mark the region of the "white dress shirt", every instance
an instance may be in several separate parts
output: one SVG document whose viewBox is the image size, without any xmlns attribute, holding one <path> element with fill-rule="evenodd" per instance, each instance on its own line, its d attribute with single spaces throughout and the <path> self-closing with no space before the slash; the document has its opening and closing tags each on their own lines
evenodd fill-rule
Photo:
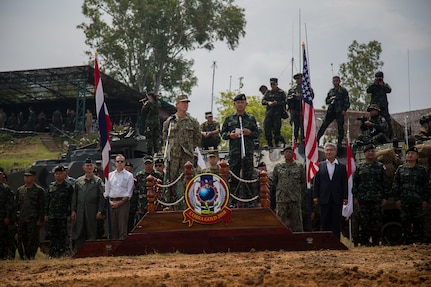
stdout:
<svg viewBox="0 0 431 287">
<path fill-rule="evenodd" d="M 336 159 L 331 163 L 327 158 L 326 160 L 326 164 L 330 180 L 332 180 L 335 169 L 335 165 L 337 164 L 338 165 L 339 163 L 337 159 Z"/>
<path fill-rule="evenodd" d="M 104 197 L 106 198 L 108 197 L 113 198 L 126 197 L 130 198 L 132 196 L 134 184 L 134 179 L 133 174 L 124 169 L 119 172 L 115 170 L 109 173 L 108 178 L 105 189 Z"/>
</svg>

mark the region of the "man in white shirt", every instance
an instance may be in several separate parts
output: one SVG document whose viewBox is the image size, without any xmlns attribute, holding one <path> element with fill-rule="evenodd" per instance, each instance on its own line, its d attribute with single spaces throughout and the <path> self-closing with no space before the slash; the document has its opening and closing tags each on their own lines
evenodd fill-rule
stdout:
<svg viewBox="0 0 431 287">
<path fill-rule="evenodd" d="M 130 205 L 130 199 L 132 195 L 134 183 L 134 178 L 132 173 L 128 172 L 125 168 L 125 157 L 119 153 L 116 157 L 115 162 L 116 169 L 109 173 L 106 184 L 104 197 L 109 199 L 109 202 L 111 215 L 112 239 L 118 239 L 123 240 L 127 235 L 128 221 Z"/>
</svg>

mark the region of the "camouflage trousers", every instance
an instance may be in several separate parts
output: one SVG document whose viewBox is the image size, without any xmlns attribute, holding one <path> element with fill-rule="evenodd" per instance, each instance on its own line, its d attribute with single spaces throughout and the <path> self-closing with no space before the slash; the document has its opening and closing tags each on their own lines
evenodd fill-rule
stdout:
<svg viewBox="0 0 431 287">
<path fill-rule="evenodd" d="M 317 134 L 317 140 L 320 140 L 328 126 L 336 119 L 338 131 L 338 146 L 341 146 L 344 136 L 344 117 L 341 113 L 337 113 L 335 111 L 331 112 L 327 112 L 327 113 L 323 122 Z"/>
<path fill-rule="evenodd" d="M 298 143 L 300 142 L 298 138 L 299 134 L 299 130 L 300 130 L 301 136 L 301 140 L 302 142 L 304 133 L 304 129 L 301 112 L 291 110 L 291 115 L 290 122 L 291 126 L 293 123 L 294 127 L 294 132 L 293 130 L 294 136 L 295 138 Z"/>
<path fill-rule="evenodd" d="M 67 239 L 68 234 L 67 233 L 67 219 L 66 218 L 62 219 L 49 219 L 48 230 L 49 235 L 50 239 L 49 254 L 52 257 L 60 257 L 65 255 L 69 250 Z"/>
<path fill-rule="evenodd" d="M 161 135 L 160 126 L 156 125 L 152 126 L 146 126 L 144 134 L 146 139 L 147 149 L 147 154 L 152 155 L 159 152 L 160 150 Z"/>
<path fill-rule="evenodd" d="M 265 116 L 264 123 L 264 127 L 265 139 L 267 140 L 268 144 L 269 147 L 273 147 L 273 143 L 272 139 L 274 136 L 274 140 L 276 147 L 279 143 L 280 142 L 286 144 L 285 140 L 282 136 L 280 131 L 281 129 L 281 114 L 275 113 L 267 113 Z"/>
<path fill-rule="evenodd" d="M 422 241 L 423 237 L 423 229 L 424 211 L 422 210 L 421 203 L 417 202 L 409 202 L 401 199 L 401 210 L 400 215 L 404 242 L 408 244 L 410 243 Z"/>
<path fill-rule="evenodd" d="M 277 216 L 286 226 L 289 229 L 293 232 L 303 232 L 302 212 L 301 207 L 301 202 L 277 202 L 276 205 L 277 212 Z"/>
<path fill-rule="evenodd" d="M 244 179 L 249 180 L 253 179 L 253 175 L 254 169 L 253 164 L 253 160 L 252 156 L 247 156 L 243 159 L 240 158 L 240 155 L 233 155 L 229 160 L 229 166 L 230 170 L 238 177 Z M 229 180 L 229 189 L 230 193 L 242 199 L 248 199 L 252 198 L 260 192 L 254 188 L 253 189 L 253 184 L 240 182 L 235 178 L 232 175 Z M 229 206 L 242 207 L 255 207 L 257 202 L 238 202 L 234 198 L 230 198 Z"/>
<path fill-rule="evenodd" d="M 187 156 L 189 155 L 184 154 L 184 157 L 178 158 L 180 157 L 172 157 L 167 166 L 165 182 L 168 183 L 174 182 L 178 177 L 178 176 L 184 172 L 184 166 L 187 161 L 193 162 L 193 157 Z M 185 188 L 185 177 L 178 181 L 175 185 L 169 188 L 165 192 L 166 194 L 165 199 L 169 202 L 174 202 L 184 196 Z M 181 210 L 185 209 L 185 201 L 183 200 L 175 206 L 175 210 Z"/>
<path fill-rule="evenodd" d="M 362 245 L 368 246 L 371 245 L 378 245 L 380 240 L 381 234 L 383 214 L 383 210 L 380 202 L 364 201 L 366 202 L 360 202 L 356 209 L 358 209 L 359 241 Z"/>
<path fill-rule="evenodd" d="M 18 241 L 17 245 L 19 253 L 21 259 L 34 259 L 38 249 L 39 245 L 39 228 L 35 222 L 24 222 L 19 224 L 18 229 Z"/>
</svg>

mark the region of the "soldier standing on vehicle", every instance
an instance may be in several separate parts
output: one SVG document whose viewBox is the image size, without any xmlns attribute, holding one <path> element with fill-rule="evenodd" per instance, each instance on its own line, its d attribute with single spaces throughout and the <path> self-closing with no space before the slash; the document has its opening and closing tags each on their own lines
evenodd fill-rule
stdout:
<svg viewBox="0 0 431 287">
<path fill-rule="evenodd" d="M 236 176 L 248 180 L 252 179 L 254 167 L 253 162 L 253 153 L 254 141 L 258 136 L 258 128 L 254 116 L 246 112 L 247 102 L 245 94 L 240 94 L 234 97 L 234 105 L 237 113 L 231 115 L 226 118 L 223 124 L 221 133 L 224 140 L 229 140 L 229 168 Z M 239 183 L 237 179 L 231 176 L 230 190 L 234 195 L 238 196 Z M 249 198 L 251 197 L 251 186 L 246 185 L 244 197 Z M 231 205 L 235 204 L 234 200 Z"/>
<path fill-rule="evenodd" d="M 380 71 L 375 74 L 375 78 L 373 83 L 367 88 L 366 92 L 371 94 L 370 104 L 376 104 L 381 110 L 381 116 L 383 116 L 387 124 L 388 129 L 387 130 L 387 134 L 390 140 L 392 140 L 393 135 L 392 122 L 390 114 L 389 115 L 388 104 L 387 93 L 391 93 L 391 88 L 388 83 L 384 82 L 384 73 Z"/>
<path fill-rule="evenodd" d="M 68 221 L 70 221 L 72 197 L 73 193 L 73 189 L 72 185 L 65 181 L 66 175 L 67 177 L 66 170 L 63 166 L 57 166 L 54 170 L 54 175 L 55 181 L 51 182 L 45 196 L 45 222 L 48 222 L 48 231 L 50 238 L 49 255 L 52 257 L 60 257 L 65 255 L 69 251 L 69 247 L 67 243 L 68 229 L 67 231 Z"/>
<path fill-rule="evenodd" d="M 306 182 L 305 177 L 305 170 L 303 165 L 293 159 L 294 153 L 292 146 L 288 145 L 281 151 L 284 155 L 285 161 L 284 163 L 278 163 L 274 168 L 273 175 L 272 175 L 274 184 L 276 188 L 276 212 L 281 221 L 293 232 L 302 232 L 303 230 L 301 199 Z"/>
<path fill-rule="evenodd" d="M 144 136 L 145 134 L 147 145 L 147 154 L 152 155 L 160 151 L 161 137 L 161 132 L 159 114 L 159 110 L 161 106 L 159 99 L 159 94 L 153 92 L 149 92 L 147 96 L 147 100 L 142 100 L 142 113 L 145 119 Z"/>
<path fill-rule="evenodd" d="M 420 134 L 415 135 L 415 138 L 419 140 L 427 140 L 430 138 L 431 134 L 431 112 L 427 114 L 422 116 L 419 121 L 419 122 L 421 126 L 419 133 Z"/>
<path fill-rule="evenodd" d="M 417 164 L 418 154 L 418 149 L 415 147 L 411 147 L 406 152 L 406 163 L 398 167 L 395 173 L 392 190 L 397 208 L 400 209 L 401 222 L 402 226 L 404 243 L 408 244 L 422 240 L 423 232 L 423 218 L 424 212 L 427 206 L 427 202 L 429 198 L 429 185 L 428 176 L 425 168 L 421 165 Z"/>
<path fill-rule="evenodd" d="M 16 205 L 18 224 L 18 228 L 16 236 L 16 240 L 18 241 L 18 250 L 21 259 L 34 259 L 39 245 L 39 229 L 43 226 L 44 218 L 44 210 L 45 198 L 44 200 L 45 191 L 42 187 L 35 183 L 36 179 L 36 171 L 30 168 L 24 172 L 24 182 L 25 184 L 18 188 L 17 192 Z"/>
<path fill-rule="evenodd" d="M 206 150 L 210 148 L 217 149 L 221 141 L 220 134 L 220 124 L 216 121 L 213 120 L 213 116 L 212 112 L 206 112 L 205 115 L 206 120 L 205 122 L 201 124 L 201 136 L 202 134 L 201 143 L 201 147 Z"/>
<path fill-rule="evenodd" d="M 334 87 L 328 93 L 325 101 L 328 106 L 327 112 L 324 120 L 317 134 L 317 139 L 318 143 L 330 123 L 336 120 L 337 124 L 338 132 L 338 148 L 342 147 L 342 143 L 344 136 L 344 116 L 347 110 L 350 106 L 349 96 L 348 92 L 344 87 L 340 86 L 340 76 L 333 76 L 332 80 Z"/>
<path fill-rule="evenodd" d="M 264 127 L 265 137 L 267 141 L 269 147 L 274 147 L 272 139 L 274 134 L 274 141 L 276 147 L 280 141 L 284 144 L 286 144 L 285 140 L 281 134 L 281 120 L 285 112 L 287 116 L 286 105 L 286 95 L 284 91 L 278 87 L 278 78 L 271 78 L 270 80 L 271 90 L 265 92 L 262 101 L 262 105 L 266 106 L 266 109 L 264 123 Z"/>
<path fill-rule="evenodd" d="M 352 191 L 354 202 L 354 209 L 357 209 L 358 213 L 359 225 L 360 230 L 359 235 L 359 243 L 363 246 L 374 246 L 379 245 L 380 236 L 382 227 L 383 211 L 383 207 L 386 203 L 390 194 L 390 187 L 385 170 L 384 164 L 376 161 L 376 152 L 375 147 L 372 143 L 364 147 L 365 162 L 357 166 L 353 178 L 353 187 Z"/>
</svg>

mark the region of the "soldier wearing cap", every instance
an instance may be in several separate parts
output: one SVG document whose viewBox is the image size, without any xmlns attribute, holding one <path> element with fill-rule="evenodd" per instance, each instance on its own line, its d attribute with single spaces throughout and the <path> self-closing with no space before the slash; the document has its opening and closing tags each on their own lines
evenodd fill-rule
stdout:
<svg viewBox="0 0 431 287">
<path fill-rule="evenodd" d="M 214 150 L 210 150 L 207 155 L 208 159 L 209 167 L 202 170 L 203 173 L 211 173 L 219 175 L 220 173 L 220 167 L 218 164 L 219 160 L 218 151 Z"/>
<path fill-rule="evenodd" d="M 159 172 L 154 170 L 154 161 L 152 156 L 145 156 L 143 159 L 143 165 L 144 169 L 136 174 L 136 176 L 139 188 L 138 201 L 138 221 L 146 214 L 147 210 L 147 190 L 146 181 L 147 177 L 151 175 L 151 176 L 155 177 L 159 184 L 163 182 L 163 175 Z"/>
<path fill-rule="evenodd" d="M 362 117 L 362 122 L 360 128 L 363 133 L 367 132 L 367 134 L 362 134 L 358 136 L 358 145 L 365 145 L 369 143 L 372 143 L 376 145 L 383 144 L 388 141 L 385 135 L 385 132 L 387 128 L 387 124 L 385 118 L 380 115 L 380 108 L 376 104 L 372 104 L 366 109 L 370 114 L 369 118 Z"/>
<path fill-rule="evenodd" d="M 414 135 L 417 140 L 427 140 L 430 138 L 431 134 L 431 112 L 429 113 L 424 115 L 420 118 L 419 122 L 421 126 L 418 134 Z"/>
<path fill-rule="evenodd" d="M 199 122 L 187 112 L 190 100 L 187 95 L 182 94 L 176 97 L 176 104 L 177 112 L 166 120 L 163 125 L 163 139 L 165 143 L 168 139 L 167 161 L 166 176 L 166 182 L 169 183 L 174 182 L 183 172 L 185 163 L 189 162 L 193 163 L 194 157 L 193 153 L 196 147 L 200 146 L 201 140 L 201 132 Z M 183 181 L 179 181 L 174 188 L 168 189 L 167 200 L 172 201 L 176 201 L 184 195 L 185 188 L 185 184 Z M 185 207 L 183 200 L 177 207 L 180 210 Z"/>
<path fill-rule="evenodd" d="M 290 118 L 290 122 L 293 127 L 295 140 L 299 143 L 298 137 L 299 135 L 299 129 L 301 132 L 301 140 L 303 140 L 304 135 L 304 131 L 302 115 L 302 73 L 298 73 L 293 76 L 293 78 L 296 82 L 296 86 L 292 87 L 288 92 L 287 97 L 287 102 L 289 109 L 291 117 Z M 311 95 L 314 99 L 314 93 L 311 88 Z"/>
<path fill-rule="evenodd" d="M 254 139 L 258 138 L 259 133 L 256 121 L 253 115 L 246 112 L 247 102 L 245 94 L 240 94 L 234 97 L 234 106 L 236 110 L 235 114 L 229 115 L 225 120 L 223 124 L 221 133 L 224 140 L 229 140 L 229 169 L 239 178 L 242 170 L 242 179 L 252 180 L 254 167 L 253 162 L 253 155 Z M 238 197 L 239 183 L 233 176 L 230 182 L 230 190 Z M 242 189 L 244 194 L 240 197 L 247 198 L 251 198 L 252 196 L 251 186 L 246 185 L 246 188 Z M 243 151 L 246 157 L 242 157 L 242 139 L 243 137 L 245 151 Z M 241 127 L 240 123 L 242 123 L 242 132 Z M 235 204 L 234 200 L 231 205 Z"/>
<path fill-rule="evenodd" d="M 201 124 L 201 134 L 202 136 L 201 141 L 201 145 L 203 149 L 208 149 L 210 148 L 217 149 L 221 141 L 220 134 L 220 124 L 216 121 L 213 120 L 213 116 L 212 112 L 206 112 L 205 115 L 206 120 L 205 122 Z"/>
<path fill-rule="evenodd" d="M 12 223 L 14 219 L 13 211 L 14 201 L 14 195 L 11 189 L 4 181 L 4 172 L 3 168 L 0 168 L 0 259 L 4 259 L 13 258 L 15 255 L 14 253 L 12 257 L 9 253 L 9 248 L 10 244 L 9 240 L 10 238 L 9 227 Z"/>
<path fill-rule="evenodd" d="M 18 228 L 16 238 L 18 242 L 18 250 L 21 259 L 34 259 L 39 245 L 39 229 L 43 226 L 44 218 L 45 190 L 36 183 L 36 171 L 30 168 L 25 170 L 24 175 L 24 185 L 18 188 L 17 192 L 16 203 L 17 218 Z"/>
<path fill-rule="evenodd" d="M 413 146 L 406 151 L 406 163 L 398 167 L 395 173 L 392 191 L 397 208 L 400 209 L 401 222 L 402 226 L 404 243 L 408 244 L 421 241 L 423 234 L 423 218 L 424 212 L 427 206 L 427 202 L 429 198 L 429 183 L 426 169 L 421 165 L 417 164 L 418 156 L 418 149 Z"/>
<path fill-rule="evenodd" d="M 294 232 L 303 232 L 303 227 L 302 210 L 301 206 L 302 200 L 301 198 L 305 187 L 305 170 L 302 164 L 293 159 L 294 151 L 291 145 L 287 145 L 282 151 L 286 162 L 276 164 L 273 173 L 273 180 L 276 190 L 276 214 L 285 225 L 288 228 Z"/>
<path fill-rule="evenodd" d="M 264 127 L 265 137 L 267 141 L 269 147 L 273 147 L 273 136 L 274 138 L 275 147 L 281 142 L 286 145 L 285 139 L 281 135 L 281 121 L 282 117 L 286 118 L 284 112 L 287 116 L 286 107 L 286 95 L 284 91 L 278 87 L 278 78 L 271 78 L 270 81 L 271 89 L 265 93 L 261 102 L 266 108 L 264 123 Z"/>
<path fill-rule="evenodd" d="M 154 169 L 159 172 L 162 176 L 162 180 L 165 176 L 165 166 L 163 157 L 159 157 L 154 160 Z"/>
<path fill-rule="evenodd" d="M 374 246 L 379 245 L 381 231 L 382 227 L 383 211 L 383 207 L 386 203 L 391 193 L 390 186 L 384 165 L 376 160 L 376 152 L 374 144 L 369 144 L 364 147 L 363 151 L 365 156 L 365 162 L 357 166 L 353 176 L 353 186 L 352 191 L 354 203 L 354 211 L 359 229 L 358 240 L 355 244 L 359 243 L 363 246 Z"/>
<path fill-rule="evenodd" d="M 97 221 L 104 220 L 105 205 L 104 192 L 104 185 L 102 179 L 93 173 L 95 166 L 91 159 L 87 158 L 83 165 L 84 175 L 76 179 L 75 184 L 74 192 L 72 197 L 71 218 L 75 223 L 76 230 L 74 235 L 75 243 L 75 251 L 76 251 L 83 246 L 86 240 L 97 240 Z"/>
<path fill-rule="evenodd" d="M 380 71 L 375 74 L 375 78 L 373 83 L 367 88 L 366 92 L 372 95 L 371 96 L 370 105 L 373 104 L 377 105 L 381 110 L 380 114 L 384 117 L 387 124 L 387 134 L 390 140 L 393 136 L 392 122 L 390 114 L 389 115 L 387 94 L 392 92 L 392 90 L 388 83 L 384 82 L 384 73 Z"/>
<path fill-rule="evenodd" d="M 327 112 L 324 120 L 317 134 L 317 139 L 318 143 L 330 123 L 336 120 L 337 124 L 338 132 L 338 147 L 341 147 L 344 136 L 344 116 L 347 110 L 350 106 L 349 96 L 348 91 L 344 87 L 340 86 L 340 76 L 333 76 L 332 81 L 334 86 L 328 93 L 325 101 L 328 106 Z"/>
<path fill-rule="evenodd" d="M 144 122 L 144 134 L 146 138 L 147 148 L 147 153 L 151 155 L 160 151 L 161 133 L 159 114 L 159 110 L 161 106 L 159 99 L 159 94 L 153 92 L 149 92 L 147 96 L 148 100 L 142 102 L 142 107 L 141 111 L 143 116 Z"/>
<path fill-rule="evenodd" d="M 60 257 L 66 255 L 69 250 L 67 243 L 67 223 L 70 219 L 73 190 L 73 186 L 66 181 L 66 169 L 62 166 L 58 166 L 54 168 L 54 181 L 50 183 L 50 184 L 45 195 L 45 222 L 48 222 L 48 232 L 50 236 L 50 240 L 49 255 L 52 257 Z"/>
</svg>

